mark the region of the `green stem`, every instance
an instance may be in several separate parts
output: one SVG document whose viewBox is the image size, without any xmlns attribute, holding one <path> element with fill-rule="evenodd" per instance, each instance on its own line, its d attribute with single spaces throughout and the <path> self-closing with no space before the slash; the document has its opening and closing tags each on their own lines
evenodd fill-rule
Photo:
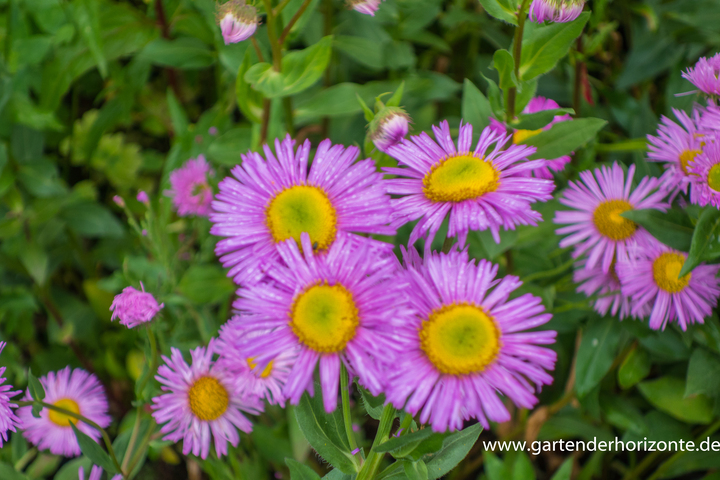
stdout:
<svg viewBox="0 0 720 480">
<path fill-rule="evenodd" d="M 19 460 L 15 463 L 14 468 L 16 471 L 20 472 L 34 459 L 38 452 L 38 449 L 34 447 L 26 452 Z"/>
<path fill-rule="evenodd" d="M 520 75 L 519 74 L 522 50 L 522 42 L 525 22 L 527 17 L 527 13 L 526 11 L 529 0 L 523 0 L 522 4 L 517 15 L 517 21 L 518 25 L 515 30 L 513 50 L 514 68 L 515 77 L 519 80 Z M 507 117 L 508 122 L 515 118 L 516 110 L 517 87 L 513 87 L 508 90 Z"/>
<path fill-rule="evenodd" d="M 445 242 L 444 240 L 443 246 L 441 250 L 442 253 L 449 253 L 453 245 L 454 238 L 452 237 L 446 237 Z"/>
<path fill-rule="evenodd" d="M 351 450 L 355 451 L 358 447 L 352 428 L 352 421 L 349 402 L 349 392 L 348 388 L 349 384 L 349 376 L 345 365 L 341 362 L 341 371 L 340 384 L 342 404 L 342 410 L 345 428 L 349 444 Z"/>
<path fill-rule="evenodd" d="M 280 15 L 280 14 L 284 9 L 290 2 L 292 0 L 284 0 L 279 4 L 277 5 L 273 11 L 273 15 L 276 17 Z"/>
<path fill-rule="evenodd" d="M 402 430 L 401 435 L 403 435 L 409 433 L 409 429 L 412 423 L 413 417 L 410 413 L 406 413 L 403 419 L 399 428 L 399 430 Z"/>
<path fill-rule="evenodd" d="M 379 453 L 375 451 L 376 447 L 388 440 L 388 436 L 394 420 L 396 411 L 392 404 L 387 404 L 382 412 L 378 429 L 369 454 L 366 461 L 363 465 L 357 476 L 356 480 L 367 480 L 374 479 L 377 471 L 384 457 L 384 453 Z"/>
<path fill-rule="evenodd" d="M 131 435 L 127 448 L 123 457 L 122 465 L 121 466 L 123 471 L 129 471 L 127 469 L 131 456 L 133 450 L 136 442 L 139 431 L 139 427 L 141 422 L 141 407 L 137 406 L 136 417 L 133 427 Z"/>
<path fill-rule="evenodd" d="M 281 44 L 278 40 L 276 29 L 276 18 L 272 9 L 271 0 L 263 0 L 264 5 L 267 13 L 267 32 L 272 52 L 273 62 L 273 67 L 275 71 L 280 72 L 281 68 L 282 55 Z"/>
<path fill-rule="evenodd" d="M 142 453 L 150 442 L 154 429 L 153 427 L 154 423 L 153 422 L 148 429 L 140 444 L 140 446 L 134 453 L 127 472 L 129 476 L 135 469 L 137 465 L 140 460 Z"/>
<path fill-rule="evenodd" d="M 308 7 L 311 0 L 305 0 L 301 6 L 288 23 L 283 30 L 279 40 L 279 45 L 281 48 L 284 44 L 291 30 L 294 25 L 299 19 L 303 14 Z"/>
<path fill-rule="evenodd" d="M 295 136 L 292 100 L 292 98 L 288 96 L 282 98 L 285 114 L 286 128 L 288 133 L 293 137 Z"/>
</svg>

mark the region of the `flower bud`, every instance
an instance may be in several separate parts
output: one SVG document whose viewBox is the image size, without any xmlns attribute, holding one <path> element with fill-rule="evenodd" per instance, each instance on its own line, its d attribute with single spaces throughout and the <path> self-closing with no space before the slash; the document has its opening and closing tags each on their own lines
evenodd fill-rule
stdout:
<svg viewBox="0 0 720 480">
<path fill-rule="evenodd" d="M 407 135 L 408 131 L 410 118 L 403 109 L 396 107 L 384 107 L 375 117 L 370 124 L 370 138 L 378 150 L 385 152 L 392 146 L 397 144 Z"/>
<path fill-rule="evenodd" d="M 136 197 L 137 201 L 144 203 L 145 205 L 149 205 L 149 198 L 146 192 L 144 191 L 139 191 Z"/>
<path fill-rule="evenodd" d="M 373 16 L 379 7 L 382 0 L 348 0 L 348 6 L 352 9 L 364 14 Z"/>
<path fill-rule="evenodd" d="M 257 12 L 254 6 L 246 5 L 244 0 L 232 0 L 219 7 L 218 19 L 222 34 L 225 44 L 238 43 L 251 37 L 256 31 L 258 24 Z"/>
<path fill-rule="evenodd" d="M 538 23 L 542 23 L 546 21 L 562 23 L 570 22 L 578 18 L 584 9 L 585 0 L 533 0 L 529 12 L 529 19 Z"/>
<path fill-rule="evenodd" d="M 125 203 L 123 198 L 117 195 L 116 194 L 113 198 L 114 203 L 118 206 L 122 208 L 126 207 L 125 206 Z"/>
</svg>

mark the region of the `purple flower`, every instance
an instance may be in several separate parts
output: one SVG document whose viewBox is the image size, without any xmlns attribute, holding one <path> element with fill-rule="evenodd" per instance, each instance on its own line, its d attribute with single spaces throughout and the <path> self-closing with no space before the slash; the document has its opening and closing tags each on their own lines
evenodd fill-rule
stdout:
<svg viewBox="0 0 720 480">
<path fill-rule="evenodd" d="M 162 385 L 163 394 L 152 399 L 153 416 L 158 424 L 164 424 L 160 432 L 167 435 L 163 439 L 177 442 L 183 439 L 183 456 L 191 453 L 204 459 L 208 457 L 211 435 L 214 439 L 215 450 L 218 457 L 227 455 L 227 443 L 237 447 L 239 440 L 238 429 L 246 433 L 252 432 L 252 424 L 243 413 L 258 414 L 262 409 L 262 404 L 257 397 L 239 389 L 231 375 L 212 361 L 212 357 L 216 350 L 215 345 L 216 340 L 211 340 L 207 348 L 199 347 L 191 351 L 192 363 L 189 367 L 179 350 L 171 347 L 171 358 L 162 357 L 165 364 L 160 366 L 156 378 Z"/>
<path fill-rule="evenodd" d="M 360 13 L 373 16 L 378 9 L 380 4 L 383 0 L 348 0 L 348 6 L 352 9 Z"/>
<path fill-rule="evenodd" d="M 224 41 L 226 45 L 243 41 L 251 37 L 256 31 L 258 24 L 257 13 L 255 7 L 245 4 L 245 0 L 232 0 L 220 6 L 218 15 L 219 23 Z"/>
<path fill-rule="evenodd" d="M 259 370 L 287 350 L 300 349 L 282 393 L 296 405 L 305 391 L 314 394 L 313 375 L 318 363 L 325 410 L 330 413 L 336 409 L 339 386 L 341 361 L 374 396 L 381 392 L 386 373 L 381 366 L 394 362 L 395 342 L 394 326 L 409 321 L 409 311 L 405 304 L 405 282 L 399 275 L 395 256 L 380 256 L 375 253 L 371 244 L 364 242 L 358 245 L 346 236 L 339 237 L 325 254 L 314 254 L 309 235 L 303 232 L 301 239 L 302 253 L 294 241 L 289 240 L 277 246 L 283 263 L 268 271 L 268 276 L 272 281 L 258 284 L 249 289 L 241 289 L 234 306 L 246 315 L 244 321 L 248 328 L 266 333 L 253 339 L 242 349 L 242 355 L 253 358 Z"/>
<path fill-rule="evenodd" d="M 529 16 L 530 20 L 538 23 L 542 23 L 546 21 L 561 23 L 570 22 L 578 18 L 583 11 L 585 0 L 533 0 L 529 12 Z"/>
<path fill-rule="evenodd" d="M 703 152 L 696 157 L 694 162 L 690 164 L 688 169 L 690 174 L 691 187 L 690 196 L 691 203 L 701 205 L 699 206 L 711 205 L 716 208 L 720 208 L 720 141 L 715 137 L 706 137 L 704 141 L 708 142 L 704 147 Z"/>
<path fill-rule="evenodd" d="M 457 148 L 452 140 L 448 123 L 444 121 L 437 127 L 433 126 L 435 142 L 424 132 L 389 148 L 387 152 L 406 168 L 383 168 L 385 172 L 399 177 L 387 181 L 389 193 L 402 197 L 391 200 L 394 213 L 394 225 L 399 226 L 408 222 L 420 219 L 410 235 L 410 245 L 422 237 L 426 237 L 426 248 L 428 252 L 433 239 L 446 216 L 450 214 L 448 237 L 459 237 L 459 244 L 463 245 L 469 231 L 490 230 L 496 242 L 500 242 L 499 231 L 501 227 L 507 230 L 515 229 L 516 225 L 536 225 L 542 216 L 530 208 L 533 202 L 550 200 L 554 185 L 551 180 L 527 178 L 524 174 L 545 164 L 542 160 L 528 161 L 527 157 L 534 153 L 535 147 L 512 145 L 504 150 L 509 137 L 495 132 L 489 127 L 484 129 L 475 150 L 471 152 L 472 128 L 470 124 L 461 125 Z"/>
<path fill-rule="evenodd" d="M 615 270 L 615 264 L 611 264 L 609 271 L 605 273 L 599 264 L 592 268 L 586 268 L 584 262 L 579 262 L 576 266 L 573 276 L 574 282 L 579 284 L 576 291 L 584 293 L 589 298 L 596 297 L 592 303 L 596 312 L 603 316 L 610 314 L 622 320 L 632 315 L 634 318 L 643 318 L 650 313 L 649 308 L 640 308 L 636 314 L 632 314 L 630 298 L 622 294 L 620 281 Z"/>
<path fill-rule="evenodd" d="M 627 261 L 630 250 L 636 250 L 656 240 L 642 227 L 619 215 L 629 210 L 654 208 L 663 211 L 667 210 L 667 204 L 662 202 L 666 194 L 665 190 L 656 190 L 660 184 L 660 179 L 647 177 L 643 178 L 633 192 L 632 183 L 635 171 L 635 165 L 629 166 L 627 180 L 623 170 L 616 162 L 611 168 L 604 166 L 593 171 L 580 172 L 581 182 L 572 182 L 558 201 L 574 210 L 556 212 L 555 223 L 568 225 L 555 231 L 560 235 L 570 235 L 559 242 L 561 248 L 576 245 L 572 258 L 577 258 L 588 252 L 585 268 L 592 269 L 600 263 L 603 273 L 608 273 L 613 262 Z"/>
<path fill-rule="evenodd" d="M 88 480 L 100 480 L 103 472 L 102 468 L 96 465 L 93 465 L 89 475 Z M 85 474 L 84 467 L 80 466 L 78 469 L 78 480 L 85 480 Z M 114 476 L 113 475 L 112 480 L 122 480 L 122 474 L 118 474 Z"/>
<path fill-rule="evenodd" d="M 44 402 L 85 417 L 105 429 L 110 423 L 112 418 L 107 414 L 108 404 L 102 385 L 95 376 L 81 369 L 67 367 L 57 372 L 51 372 L 39 379 L 46 393 Z M 71 425 L 72 423 L 81 431 L 97 442 L 101 435 L 96 429 L 68 415 L 44 408 L 40 414 L 40 418 L 35 418 L 31 412 L 33 407 L 27 406 L 18 409 L 25 438 L 41 450 L 49 449 L 51 453 L 68 457 L 80 455 L 81 451 Z M 23 400 L 29 401 L 33 398 L 28 391 Z"/>
<path fill-rule="evenodd" d="M 211 210 L 210 206 L 213 195 L 212 189 L 208 183 L 208 174 L 214 173 L 202 154 L 195 159 L 190 159 L 182 167 L 171 172 L 169 179 L 172 188 L 164 193 L 171 197 L 179 215 L 184 216 L 194 215 L 201 216 L 208 216 Z"/>
<path fill-rule="evenodd" d="M 662 185 L 673 197 L 680 192 L 687 193 L 690 182 L 688 167 L 703 150 L 703 134 L 699 132 L 700 110 L 694 110 L 692 119 L 682 110 L 672 109 L 681 126 L 664 116 L 660 119 L 662 124 L 658 127 L 657 136 L 647 135 L 649 151 L 647 159 L 657 162 L 665 162 L 666 173 L 662 177 Z"/>
<path fill-rule="evenodd" d="M 402 109 L 395 107 L 385 107 L 373 120 L 370 125 L 370 138 L 375 146 L 379 150 L 386 153 L 388 148 L 398 143 L 407 135 L 409 127 L 409 117 Z"/>
<path fill-rule="evenodd" d="M 547 371 L 554 369 L 557 353 L 540 345 L 554 344 L 556 331 L 525 331 L 547 323 L 551 317 L 544 309 L 540 298 L 527 293 L 510 300 L 510 296 L 522 283 L 515 275 L 497 279 L 498 266 L 484 260 L 469 260 L 466 251 L 426 255 L 423 261 L 415 250 L 403 251 L 407 270 L 405 275 L 409 283 L 410 305 L 416 311 L 409 321 L 401 323 L 393 338 L 403 353 L 398 356 L 388 374 L 386 397 L 395 407 L 419 416 L 420 423 L 430 423 L 434 432 L 462 429 L 464 420 L 475 418 L 487 429 L 489 421 L 502 422 L 510 420 L 510 414 L 498 395 L 505 396 L 519 407 L 531 409 L 538 403 L 534 392 L 554 380 Z"/>
<path fill-rule="evenodd" d="M 7 431 L 16 432 L 16 427 L 20 427 L 20 420 L 13 411 L 13 408 L 17 408 L 16 404 L 12 403 L 12 398 L 22 392 L 20 391 L 12 391 L 13 385 L 4 385 L 6 378 L 2 377 L 6 369 L 3 365 L 0 369 L 0 448 L 2 448 L 4 442 L 8 440 Z M 6 345 L 4 341 L 0 341 L 0 352 L 1 354 Z"/>
<path fill-rule="evenodd" d="M 146 204 L 144 205 L 149 205 L 149 198 L 146 192 L 144 191 L 139 191 L 136 198 L 139 202 Z"/>
<path fill-rule="evenodd" d="M 150 322 L 163 307 L 165 303 L 158 305 L 153 295 L 144 291 L 144 285 L 141 283 L 142 292 L 130 286 L 125 288 L 121 294 L 116 295 L 109 309 L 113 312 L 111 320 L 120 319 L 120 323 L 129 328 L 133 328 L 144 323 Z"/>
<path fill-rule="evenodd" d="M 686 330 L 687 326 L 694 323 L 703 323 L 705 317 L 711 315 L 720 295 L 720 280 L 716 276 L 720 269 L 720 265 L 709 265 L 701 264 L 690 273 L 680 278 L 679 274 L 688 256 L 656 242 L 644 249 L 639 257 L 617 264 L 617 271 L 622 287 L 622 295 L 631 296 L 633 315 L 646 316 L 650 310 L 650 319 L 649 326 L 654 329 L 664 329 L 668 322 L 677 320 L 682 330 Z"/>
<path fill-rule="evenodd" d="M 125 203 L 123 198 L 117 195 L 116 194 L 113 198 L 114 203 L 121 208 L 123 208 L 125 207 Z"/>
<path fill-rule="evenodd" d="M 709 95 L 720 95 L 720 52 L 709 58 L 703 57 L 699 59 L 695 66 L 682 73 L 683 77 L 695 85 L 701 91 Z"/>
<path fill-rule="evenodd" d="M 210 219 L 214 224 L 210 233 L 228 238 L 218 241 L 216 252 L 236 283 L 255 283 L 262 279 L 264 266 L 278 260 L 277 245 L 292 237 L 298 243 L 302 232 L 309 232 L 312 248 L 322 252 L 329 248 L 340 234 L 348 233 L 394 235 L 396 229 L 389 226 L 391 208 L 382 174 L 377 172 L 374 162 L 368 159 L 355 162 L 359 152 L 356 147 L 345 148 L 325 140 L 319 144 L 312 163 L 308 169 L 311 144 L 307 140 L 295 151 L 295 143 L 288 134 L 283 141 L 275 140 L 276 157 L 268 146 L 264 146 L 265 160 L 259 153 L 251 152 L 242 156 L 242 164 L 232 168 L 232 176 L 221 181 Z M 356 242 L 372 241 L 364 237 L 353 236 Z M 382 242 L 375 242 L 378 248 L 393 248 Z"/>
</svg>

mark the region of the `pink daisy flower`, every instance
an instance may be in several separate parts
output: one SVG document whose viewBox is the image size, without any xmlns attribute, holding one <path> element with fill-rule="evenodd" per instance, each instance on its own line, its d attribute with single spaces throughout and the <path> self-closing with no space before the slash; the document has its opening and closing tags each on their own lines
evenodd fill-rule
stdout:
<svg viewBox="0 0 720 480">
<path fill-rule="evenodd" d="M 171 172 L 169 178 L 171 189 L 166 191 L 166 195 L 171 197 L 179 216 L 195 215 L 200 216 L 208 216 L 211 210 L 211 204 L 213 192 L 208 182 L 208 175 L 214 175 L 213 171 L 203 155 L 199 155 L 196 159 L 189 159 L 182 167 Z"/>
<path fill-rule="evenodd" d="M 691 185 L 690 202 L 701 206 L 710 205 L 720 209 L 720 141 L 716 138 L 707 137 L 705 141 L 709 142 L 704 146 L 703 152 L 696 157 L 694 162 L 689 167 Z"/>
<path fill-rule="evenodd" d="M 426 237 L 426 248 L 428 252 L 433 239 L 446 216 L 450 215 L 448 237 L 458 237 L 460 245 L 464 244 L 469 231 L 490 230 L 496 242 L 500 242 L 499 231 L 501 227 L 507 230 L 515 229 L 516 225 L 536 225 L 542 216 L 530 208 L 533 202 L 550 200 L 554 185 L 551 180 L 528 178 L 524 174 L 543 165 L 543 160 L 527 161 L 527 157 L 535 152 L 535 147 L 513 145 L 503 149 L 510 137 L 494 132 L 491 127 L 484 129 L 475 150 L 471 152 L 472 124 L 461 124 L 457 148 L 452 140 L 448 123 L 444 121 L 433 130 L 437 143 L 424 132 L 389 148 L 387 152 L 406 168 L 384 168 L 384 172 L 401 177 L 388 180 L 388 193 L 402 196 L 392 200 L 395 226 L 420 219 L 410 234 L 410 245 L 422 237 Z"/>
<path fill-rule="evenodd" d="M 699 59 L 695 66 L 682 73 L 683 77 L 695 85 L 701 91 L 709 95 L 720 95 L 720 52 L 709 58 L 703 57 Z"/>
<path fill-rule="evenodd" d="M 662 124 L 658 127 L 657 136 L 648 135 L 649 148 L 648 159 L 657 162 L 665 162 L 666 173 L 663 177 L 662 183 L 665 189 L 669 191 L 673 197 L 679 192 L 687 193 L 690 182 L 688 167 L 702 151 L 704 134 L 699 133 L 698 128 L 700 120 L 700 112 L 696 109 L 692 119 L 682 110 L 672 109 L 681 126 L 664 116 L 660 119 Z"/>
<path fill-rule="evenodd" d="M 144 286 L 141 281 L 142 291 L 139 291 L 130 286 L 126 287 L 121 294 L 116 295 L 110 307 L 113 312 L 111 320 L 120 319 L 120 323 L 129 328 L 133 328 L 144 323 L 150 322 L 160 310 L 164 307 L 164 303 L 159 305 L 153 295 L 144 291 Z"/>
<path fill-rule="evenodd" d="M 44 402 L 82 416 L 105 428 L 111 423 L 111 417 L 107 414 L 108 404 L 102 385 L 95 376 L 81 369 L 73 369 L 67 367 L 57 372 L 51 372 L 39 379 L 46 393 Z M 68 457 L 80 455 L 81 451 L 70 423 L 98 442 L 102 434 L 94 428 L 67 415 L 45 408 L 40 412 L 40 418 L 35 418 L 32 414 L 32 406 L 18 408 L 18 413 L 21 420 L 24 437 L 41 450 L 49 449 L 51 453 Z M 29 390 L 23 400 L 32 401 Z"/>
<path fill-rule="evenodd" d="M 237 378 L 240 388 L 266 400 L 271 404 L 278 404 L 284 408 L 286 399 L 282 392 L 298 353 L 298 349 L 288 349 L 283 351 L 261 370 L 252 357 L 245 357 L 242 353 L 246 345 L 270 332 L 254 331 L 250 330 L 246 324 L 244 317 L 236 316 L 221 327 L 217 345 L 219 356 L 217 364 L 229 372 Z"/>
<path fill-rule="evenodd" d="M 288 135 L 283 141 L 275 140 L 276 157 L 267 145 L 263 146 L 266 160 L 259 153 L 251 152 L 242 156 L 242 164 L 231 169 L 234 178 L 228 177 L 221 181 L 210 219 L 214 224 L 210 233 L 227 238 L 218 242 L 216 252 L 236 283 L 254 283 L 262 279 L 264 266 L 278 261 L 277 245 L 292 237 L 298 243 L 302 232 L 309 233 L 313 250 L 326 251 L 341 233 L 395 235 L 395 229 L 389 226 L 391 209 L 384 181 L 371 158 L 355 162 L 359 152 L 358 148 L 333 145 L 328 139 L 320 143 L 309 169 L 308 164 L 311 145 L 307 139 L 295 152 L 295 141 Z M 380 248 L 386 248 L 389 244 L 374 242 Z M 370 241 L 364 237 L 353 236 L 358 241 Z"/>
<path fill-rule="evenodd" d="M 548 160 L 544 160 L 545 163 L 531 172 L 526 172 L 528 177 L 531 173 L 538 178 L 553 179 L 553 172 L 558 172 L 563 171 L 565 167 L 571 160 L 571 156 L 567 155 L 556 159 Z M 568 114 L 555 116 L 549 124 L 541 129 L 535 130 L 515 130 L 513 136 L 513 143 L 517 145 L 525 140 L 551 128 L 554 124 L 566 121 L 572 121 L 572 117 Z M 557 109 L 561 107 L 554 100 L 541 97 L 534 97 L 525 108 L 522 113 L 527 114 L 537 113 L 541 111 Z M 507 126 L 503 123 L 494 118 L 490 118 L 490 127 L 499 134 L 504 134 L 507 130 Z"/>
<path fill-rule="evenodd" d="M 660 180 L 656 178 L 644 177 L 633 191 L 631 188 L 636 166 L 629 166 L 627 180 L 622 168 L 616 163 L 611 167 L 604 166 L 593 171 L 580 172 L 581 182 L 572 182 L 559 200 L 562 204 L 574 209 L 570 211 L 557 211 L 554 223 L 568 225 L 555 231 L 560 235 L 570 235 L 560 241 L 560 247 L 576 246 L 572 258 L 577 258 L 588 252 L 585 268 L 592 269 L 600 263 L 603 272 L 608 273 L 613 262 L 628 261 L 628 251 L 655 242 L 654 238 L 642 227 L 619 215 L 629 210 L 654 208 L 663 211 L 667 210 L 667 204 L 662 202 L 666 194 L 666 190 L 656 190 L 660 185 Z"/>
<path fill-rule="evenodd" d="M 348 6 L 352 9 L 360 13 L 373 16 L 378 9 L 380 4 L 383 0 L 348 0 Z"/>
<path fill-rule="evenodd" d="M 389 147 L 397 144 L 407 135 L 409 128 L 409 116 L 401 108 L 393 107 L 385 107 L 372 121 L 369 128 L 370 138 L 377 149 L 385 153 Z"/>
<path fill-rule="evenodd" d="M 318 362 L 325 410 L 332 413 L 337 405 L 341 361 L 374 396 L 382 391 L 384 374 L 378 361 L 391 362 L 394 350 L 394 325 L 407 320 L 409 311 L 405 305 L 404 281 L 398 279 L 397 260 L 392 256 L 380 256 L 374 253 L 370 245 L 364 242 L 355 247 L 346 237 L 338 238 L 326 255 L 314 255 L 309 236 L 304 232 L 301 241 L 302 253 L 295 242 L 289 241 L 277 246 L 285 265 L 279 263 L 267 273 L 274 282 L 259 284 L 248 290 L 242 290 L 234 306 L 245 314 L 244 321 L 248 328 L 267 333 L 252 339 L 242 351 L 242 355 L 253 358 L 260 370 L 286 350 L 300 349 L 282 393 L 295 405 L 305 391 L 313 395 L 313 373 Z"/>
<path fill-rule="evenodd" d="M 539 298 L 527 293 L 511 300 L 510 296 L 522 283 L 515 275 L 497 279 L 498 266 L 484 260 L 469 260 L 466 251 L 426 255 L 422 261 L 415 250 L 403 251 L 409 284 L 410 302 L 416 314 L 408 321 L 400 324 L 394 340 L 403 352 L 393 364 L 385 391 L 387 400 L 397 408 L 418 416 L 421 423 L 430 423 L 434 431 L 461 430 L 465 419 L 476 418 L 486 428 L 490 427 L 488 421 L 502 422 L 510 420 L 510 414 L 498 394 L 506 396 L 519 407 L 531 409 L 539 402 L 534 392 L 554 380 L 547 371 L 554 370 L 556 352 L 541 346 L 555 343 L 556 331 L 525 331 L 547 323 L 552 317 L 546 312 Z"/>
<path fill-rule="evenodd" d="M 3 365 L 0 369 L 0 448 L 2 448 L 4 442 L 8 440 L 7 432 L 16 432 L 16 427 L 20 427 L 20 420 L 12 409 L 17 408 L 16 404 L 12 403 L 12 398 L 22 392 L 20 391 L 12 391 L 13 385 L 4 385 L 6 378 L 2 377 L 6 369 Z M 6 346 L 6 342 L 0 340 L 0 354 Z"/>
<path fill-rule="evenodd" d="M 703 134 L 714 136 L 720 134 L 720 107 L 709 101 L 709 105 L 705 108 L 701 108 L 695 107 L 702 112 L 699 124 Z"/>
<path fill-rule="evenodd" d="M 583 11 L 585 0 L 533 0 L 529 12 L 529 16 L 530 20 L 538 23 L 542 23 L 546 21 L 560 23 L 571 22 L 578 18 Z"/>
<path fill-rule="evenodd" d="M 637 314 L 632 314 L 630 298 L 622 294 L 620 281 L 615 270 L 615 264 L 611 264 L 609 272 L 605 273 L 600 266 L 587 269 L 583 261 L 576 265 L 573 275 L 574 282 L 579 284 L 576 291 L 584 293 L 589 298 L 596 297 L 592 302 L 595 311 L 604 317 L 609 313 L 613 316 L 618 316 L 621 321 L 631 315 L 635 318 L 643 318 L 651 312 L 649 308 L 640 309 Z"/>
<path fill-rule="evenodd" d="M 235 381 L 229 373 L 215 364 L 212 359 L 216 349 L 215 340 L 211 340 L 207 348 L 199 347 L 191 351 L 192 363 L 189 367 L 179 350 L 171 347 L 171 358 L 162 357 L 165 364 L 160 366 L 156 378 L 162 385 L 161 390 L 168 392 L 152 399 L 153 416 L 158 424 L 164 424 L 160 431 L 165 435 L 164 439 L 176 442 L 183 440 L 183 455 L 192 454 L 204 459 L 209 455 L 211 435 L 214 439 L 215 451 L 219 457 L 227 454 L 227 443 L 237 447 L 240 438 L 237 429 L 249 434 L 252 429 L 252 424 L 243 413 L 258 414 L 262 409 L 262 404 L 257 397 L 243 392 L 235 385 Z"/>
<path fill-rule="evenodd" d="M 669 248 L 657 241 L 644 249 L 642 256 L 617 264 L 617 271 L 622 287 L 623 295 L 631 297 L 632 315 L 645 316 L 650 309 L 650 319 L 649 326 L 654 329 L 664 329 L 668 322 L 676 319 L 683 331 L 687 326 L 694 323 L 703 323 L 705 317 L 711 315 L 720 295 L 720 280 L 716 277 L 720 269 L 720 265 L 700 265 L 687 275 L 678 277 L 687 255 Z"/>
<path fill-rule="evenodd" d="M 93 465 L 90 472 L 89 477 L 88 475 L 88 480 L 100 480 L 103 472 L 102 468 L 96 465 Z M 85 474 L 84 467 L 80 466 L 78 469 L 78 480 L 86 480 Z M 118 474 L 113 476 L 111 480 L 122 480 L 122 475 Z"/>
<path fill-rule="evenodd" d="M 231 0 L 219 6 L 218 16 L 220 27 L 224 42 L 226 45 L 243 41 L 251 37 L 256 31 L 258 24 L 256 8 L 251 5 L 246 5 L 245 0 Z"/>
</svg>

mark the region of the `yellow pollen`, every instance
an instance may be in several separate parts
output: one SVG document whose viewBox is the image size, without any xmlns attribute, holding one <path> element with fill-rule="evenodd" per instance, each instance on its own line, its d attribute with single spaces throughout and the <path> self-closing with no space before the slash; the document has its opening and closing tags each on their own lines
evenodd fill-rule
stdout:
<svg viewBox="0 0 720 480">
<path fill-rule="evenodd" d="M 499 172 L 492 163 L 470 153 L 464 153 L 445 158 L 431 168 L 423 180 L 423 190 L 426 197 L 433 202 L 461 202 L 465 200 L 477 198 L 486 193 L 495 191 L 499 186 Z"/>
<path fill-rule="evenodd" d="M 633 206 L 628 202 L 624 200 L 606 200 L 598 205 L 593 214 L 593 221 L 596 227 L 601 234 L 613 240 L 617 241 L 626 239 L 632 236 L 635 232 L 637 228 L 637 224 L 628 219 L 620 216 L 620 214 L 633 209 Z"/>
<path fill-rule="evenodd" d="M 55 424 L 61 427 L 70 427 L 70 424 L 77 424 L 78 420 L 70 416 L 50 409 L 48 412 L 49 419 Z M 53 405 L 79 415 L 80 413 L 79 405 L 74 400 L 67 398 L 63 398 L 54 402 Z"/>
<path fill-rule="evenodd" d="M 537 130 L 518 130 L 514 132 L 513 137 L 513 144 L 519 144 L 531 137 L 535 136 L 543 131 L 541 128 Z"/>
<path fill-rule="evenodd" d="M 444 306 L 433 311 L 423 323 L 419 333 L 422 349 L 437 369 L 445 374 L 464 375 L 483 371 L 497 356 L 501 345 L 500 340 L 500 331 L 493 318 L 486 313 L 481 307 L 465 303 Z"/>
<path fill-rule="evenodd" d="M 275 242 L 281 242 L 293 237 L 300 247 L 301 232 L 307 232 L 313 245 L 317 245 L 317 249 L 327 249 L 335 239 L 337 222 L 336 211 L 326 193 L 318 187 L 302 185 L 298 185 L 282 190 L 273 198 L 266 210 L 266 222 Z"/>
<path fill-rule="evenodd" d="M 358 311 L 351 293 L 340 284 L 330 285 L 326 282 L 313 285 L 297 296 L 292 306 L 290 314 L 290 325 L 294 333 L 303 344 L 316 351 L 326 353 L 342 351 L 346 345 L 355 335 L 359 322 Z"/>
<path fill-rule="evenodd" d="M 679 157 L 680 164 L 683 171 L 687 176 L 689 174 L 688 169 L 689 163 L 694 161 L 695 157 L 703 152 L 699 150 L 684 150 Z"/>
<path fill-rule="evenodd" d="M 676 293 L 681 291 L 687 287 L 691 278 L 691 273 L 687 274 L 679 279 L 679 274 L 685 261 L 685 256 L 681 254 L 667 252 L 659 256 L 653 263 L 653 277 L 658 287 L 670 293 Z"/>
<path fill-rule="evenodd" d="M 716 191 L 720 192 L 720 164 L 716 164 L 709 170 L 708 177 L 708 184 L 710 188 Z"/>
<path fill-rule="evenodd" d="M 270 376 L 272 372 L 273 366 L 274 361 L 270 361 L 260 375 L 260 378 L 266 378 Z M 247 362 L 251 370 L 254 370 L 257 365 L 255 362 L 253 357 L 247 358 Z"/>
<path fill-rule="evenodd" d="M 224 414 L 229 404 L 229 394 L 225 387 L 214 377 L 205 376 L 199 378 L 188 391 L 188 400 L 191 411 L 199 419 L 205 421 L 211 421 L 215 420 Z"/>
</svg>

